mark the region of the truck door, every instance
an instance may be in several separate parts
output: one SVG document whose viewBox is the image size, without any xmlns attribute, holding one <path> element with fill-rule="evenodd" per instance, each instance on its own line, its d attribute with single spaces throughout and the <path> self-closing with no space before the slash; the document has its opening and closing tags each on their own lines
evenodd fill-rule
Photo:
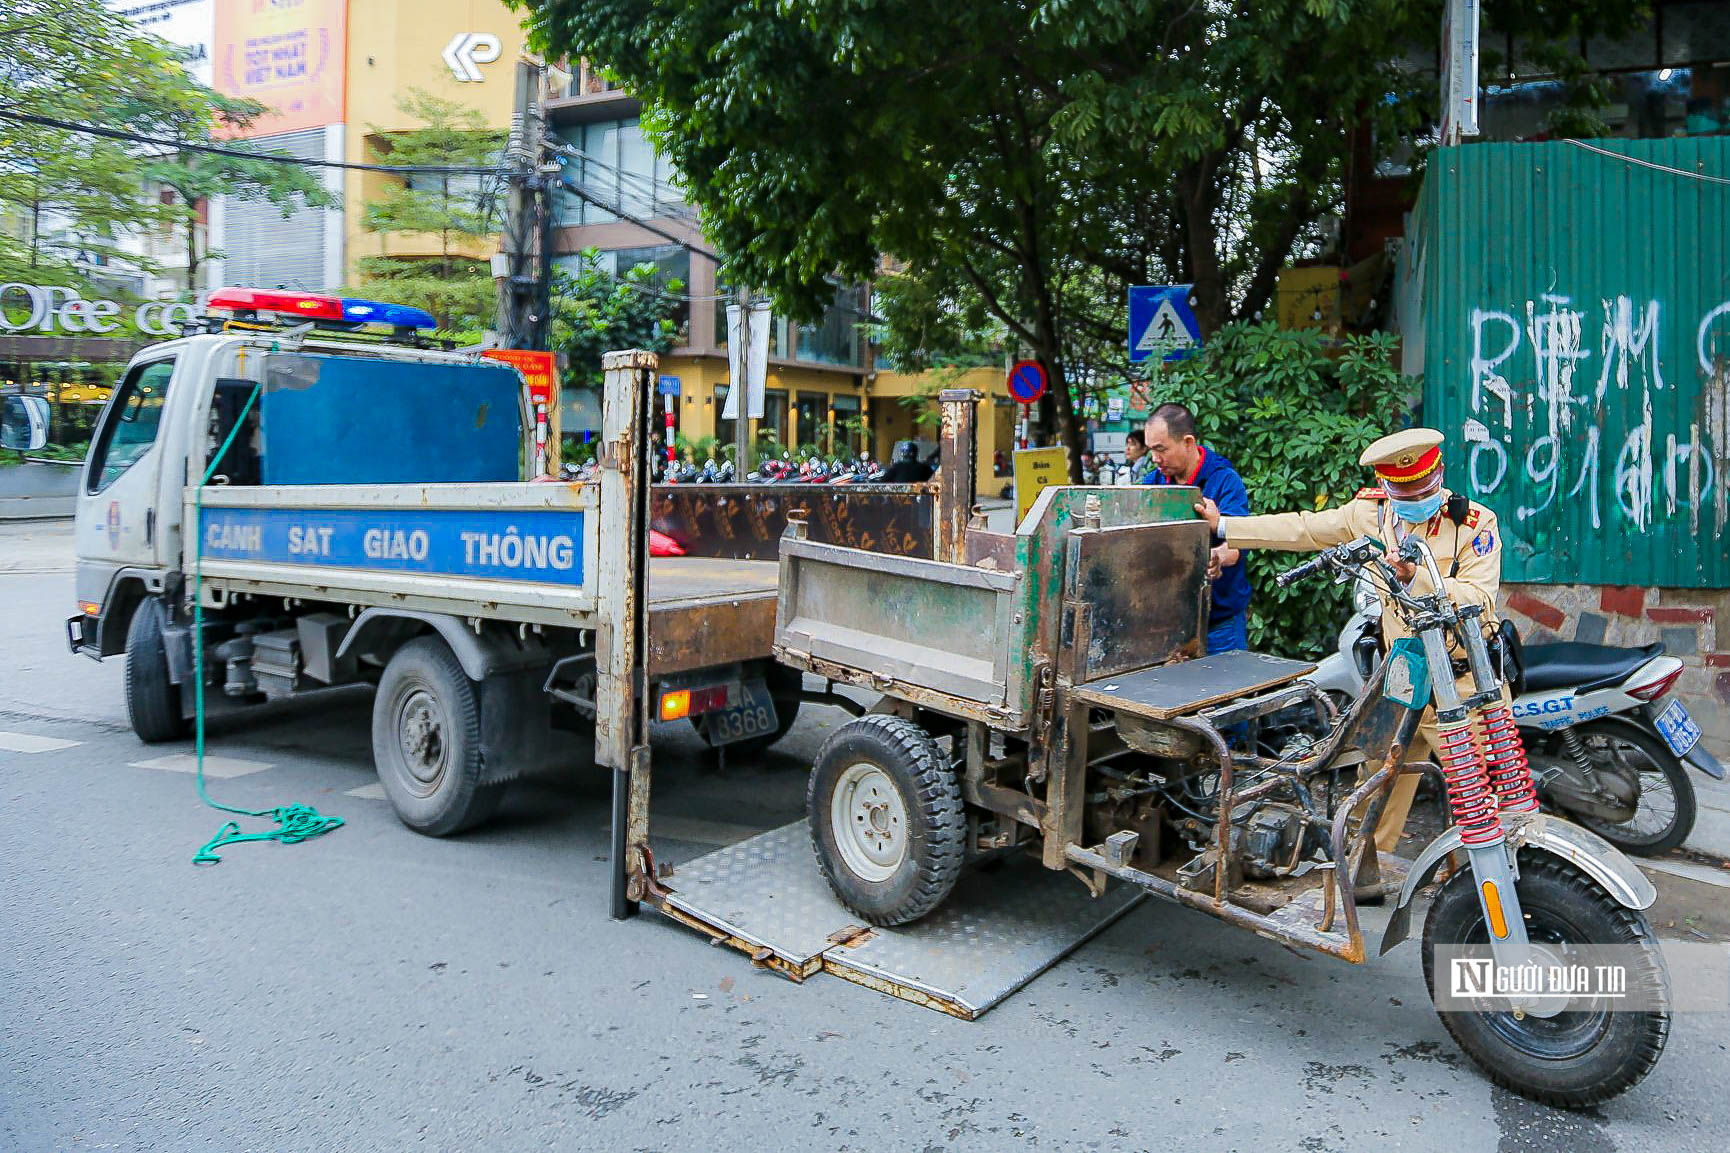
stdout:
<svg viewBox="0 0 1730 1153">
<path fill-rule="evenodd" d="M 158 441 L 175 365 L 173 356 L 133 364 L 111 398 L 103 416 L 85 469 L 76 525 L 80 600 L 101 601 L 114 570 L 128 566 L 161 567 L 163 509 L 158 509 L 163 454 Z"/>
</svg>

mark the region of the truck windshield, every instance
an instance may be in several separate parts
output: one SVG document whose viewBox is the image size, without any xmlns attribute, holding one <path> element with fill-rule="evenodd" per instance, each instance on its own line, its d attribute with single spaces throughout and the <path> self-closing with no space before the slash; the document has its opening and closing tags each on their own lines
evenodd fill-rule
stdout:
<svg viewBox="0 0 1730 1153">
<path fill-rule="evenodd" d="M 521 378 L 506 365 L 411 361 L 305 352 L 271 354 L 266 366 L 264 393 L 260 400 L 263 484 L 354 484 L 515 481 L 522 479 L 524 455 Z"/>
</svg>

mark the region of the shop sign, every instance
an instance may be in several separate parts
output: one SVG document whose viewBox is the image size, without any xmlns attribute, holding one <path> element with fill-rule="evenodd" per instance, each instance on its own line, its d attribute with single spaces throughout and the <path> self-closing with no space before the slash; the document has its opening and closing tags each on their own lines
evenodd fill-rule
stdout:
<svg viewBox="0 0 1730 1153">
<path fill-rule="evenodd" d="M 120 316 L 126 306 L 114 301 L 85 299 L 74 288 L 16 283 L 0 284 L 0 331 L 15 333 L 27 332 L 106 335 L 121 328 Z M 194 305 L 168 301 L 148 301 L 133 307 L 131 321 L 138 331 L 147 335 L 171 337 L 180 335 L 180 326 L 196 319 L 197 313 Z"/>
</svg>

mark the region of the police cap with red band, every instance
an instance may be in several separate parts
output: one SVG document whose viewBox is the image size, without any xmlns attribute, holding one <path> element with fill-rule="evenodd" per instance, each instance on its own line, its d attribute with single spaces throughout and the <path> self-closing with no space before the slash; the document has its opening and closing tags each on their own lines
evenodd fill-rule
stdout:
<svg viewBox="0 0 1730 1153">
<path fill-rule="evenodd" d="M 1416 498 L 1428 495 L 1440 487 L 1442 476 L 1440 447 L 1444 439 L 1442 432 L 1426 428 L 1412 428 L 1382 437 L 1366 448 L 1360 457 L 1360 465 L 1372 467 L 1390 496 Z"/>
</svg>

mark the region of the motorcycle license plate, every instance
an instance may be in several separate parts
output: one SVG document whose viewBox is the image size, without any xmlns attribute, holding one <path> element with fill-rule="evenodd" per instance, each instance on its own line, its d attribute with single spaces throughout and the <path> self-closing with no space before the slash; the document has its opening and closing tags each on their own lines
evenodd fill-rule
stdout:
<svg viewBox="0 0 1730 1153">
<path fill-rule="evenodd" d="M 1674 700 L 1655 717 L 1655 724 L 1660 734 L 1672 751 L 1678 756 L 1685 756 L 1701 738 L 1701 731 L 1685 708 L 1680 700 Z"/>
<path fill-rule="evenodd" d="M 705 717 L 708 738 L 711 745 L 716 747 L 775 732 L 778 719 L 773 701 L 763 680 L 751 680 L 744 682 L 733 706 L 707 713 Z"/>
</svg>

